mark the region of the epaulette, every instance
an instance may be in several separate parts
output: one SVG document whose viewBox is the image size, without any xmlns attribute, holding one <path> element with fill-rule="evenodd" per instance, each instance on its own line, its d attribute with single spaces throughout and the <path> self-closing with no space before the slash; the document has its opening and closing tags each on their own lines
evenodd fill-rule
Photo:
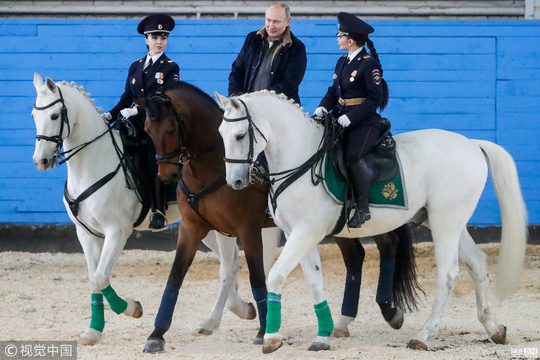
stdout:
<svg viewBox="0 0 540 360">
<path fill-rule="evenodd" d="M 368 59 L 371 58 L 371 55 L 367 55 L 363 56 L 364 59 Z"/>
<path fill-rule="evenodd" d="M 174 61 L 172 60 L 168 60 L 168 63 L 174 63 Z"/>
</svg>

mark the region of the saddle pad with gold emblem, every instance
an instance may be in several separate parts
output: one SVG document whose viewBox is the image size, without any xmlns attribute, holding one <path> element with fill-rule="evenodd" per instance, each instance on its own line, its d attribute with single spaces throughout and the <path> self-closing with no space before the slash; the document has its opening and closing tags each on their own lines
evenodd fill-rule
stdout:
<svg viewBox="0 0 540 360">
<path fill-rule="evenodd" d="M 382 207 L 408 210 L 408 203 L 405 184 L 403 180 L 402 168 L 398 153 L 396 155 L 399 169 L 394 178 L 388 181 L 370 183 L 369 203 L 370 207 Z M 329 196 L 337 203 L 342 205 L 346 199 L 347 190 L 345 181 L 336 171 L 327 155 L 325 158 L 324 175 L 325 182 L 323 181 L 324 187 Z"/>
</svg>

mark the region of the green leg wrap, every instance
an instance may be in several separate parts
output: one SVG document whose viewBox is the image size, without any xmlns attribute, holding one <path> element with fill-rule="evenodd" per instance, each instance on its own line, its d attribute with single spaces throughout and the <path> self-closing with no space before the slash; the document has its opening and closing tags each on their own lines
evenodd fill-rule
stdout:
<svg viewBox="0 0 540 360">
<path fill-rule="evenodd" d="M 333 322 L 331 312 L 328 305 L 326 300 L 318 304 L 314 305 L 315 311 L 318 321 L 318 325 L 319 329 L 318 332 L 318 336 L 326 337 L 330 336 L 333 330 Z"/>
<path fill-rule="evenodd" d="M 266 320 L 266 333 L 277 333 L 281 326 L 281 295 L 276 294 L 268 291 L 267 317 Z"/>
<path fill-rule="evenodd" d="M 108 302 L 111 308 L 115 313 L 120 314 L 126 310 L 127 306 L 127 302 L 118 296 L 109 284 L 109 286 L 108 287 L 102 290 L 102 294 L 104 295 Z"/>
<path fill-rule="evenodd" d="M 94 329 L 100 332 L 102 332 L 104 328 L 105 324 L 104 314 L 103 295 L 101 294 L 91 294 L 91 305 L 92 315 L 91 319 L 90 328 Z"/>
</svg>

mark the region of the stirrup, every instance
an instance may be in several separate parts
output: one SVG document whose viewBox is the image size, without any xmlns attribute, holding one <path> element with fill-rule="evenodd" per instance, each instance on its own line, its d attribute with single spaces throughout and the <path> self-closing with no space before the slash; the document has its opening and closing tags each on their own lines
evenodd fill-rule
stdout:
<svg viewBox="0 0 540 360">
<path fill-rule="evenodd" d="M 357 207 L 356 210 L 354 214 L 348 221 L 347 226 L 350 228 L 359 228 L 367 221 L 371 219 L 371 215 L 368 208 L 367 212 L 359 210 Z"/>
<path fill-rule="evenodd" d="M 155 209 L 157 210 L 151 214 L 149 229 L 153 231 L 160 231 L 166 229 L 169 225 L 165 217 L 164 213 L 159 210 Z"/>
</svg>

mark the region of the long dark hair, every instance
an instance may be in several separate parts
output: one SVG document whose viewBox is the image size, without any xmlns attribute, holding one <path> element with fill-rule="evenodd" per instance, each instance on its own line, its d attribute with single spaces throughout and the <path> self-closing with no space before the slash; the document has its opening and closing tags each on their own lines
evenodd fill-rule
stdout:
<svg viewBox="0 0 540 360">
<path fill-rule="evenodd" d="M 383 69 L 380 61 L 379 56 L 371 39 L 366 36 L 361 37 L 351 37 L 356 43 L 356 45 L 360 47 L 366 45 L 369 49 L 371 56 L 377 60 L 381 69 L 381 73 L 383 89 L 383 100 L 380 107 L 381 111 L 384 110 L 388 103 L 389 97 L 389 93 L 388 86 L 383 76 Z"/>
</svg>

